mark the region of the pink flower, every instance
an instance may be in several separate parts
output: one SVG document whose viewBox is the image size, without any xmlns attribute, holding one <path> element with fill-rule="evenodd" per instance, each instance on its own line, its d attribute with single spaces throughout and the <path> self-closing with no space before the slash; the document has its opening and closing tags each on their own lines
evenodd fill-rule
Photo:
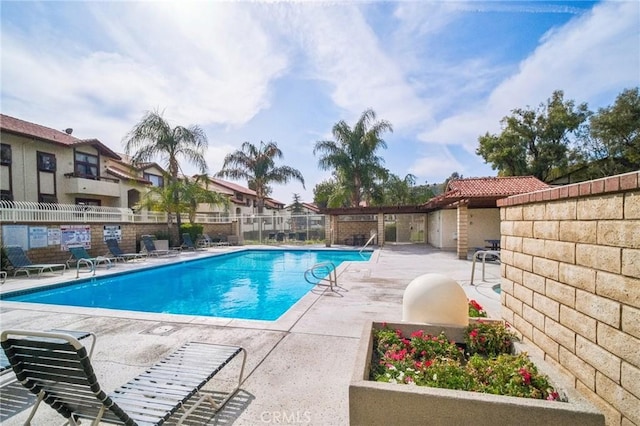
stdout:
<svg viewBox="0 0 640 426">
<path fill-rule="evenodd" d="M 526 370 L 526 368 L 521 368 L 518 372 L 522 377 L 524 381 L 525 384 L 528 385 L 531 383 L 531 373 Z"/>
<path fill-rule="evenodd" d="M 423 336 L 424 332 L 423 330 L 416 330 L 418 331 L 414 331 L 411 335 L 411 338 L 421 338 Z"/>
<path fill-rule="evenodd" d="M 554 391 L 550 393 L 546 399 L 552 401 L 558 400 L 559 399 L 559 395 L 558 392 Z"/>
</svg>

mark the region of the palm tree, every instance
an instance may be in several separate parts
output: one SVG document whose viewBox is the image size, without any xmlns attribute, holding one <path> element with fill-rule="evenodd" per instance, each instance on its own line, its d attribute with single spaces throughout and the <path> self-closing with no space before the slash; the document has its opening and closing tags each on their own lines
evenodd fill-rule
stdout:
<svg viewBox="0 0 640 426">
<path fill-rule="evenodd" d="M 181 213 L 188 213 L 190 224 L 194 223 L 198 205 L 202 203 L 213 205 L 221 205 L 228 206 L 228 199 L 224 196 L 216 192 L 207 189 L 208 179 L 206 175 L 197 175 L 192 179 L 185 177 L 170 182 L 163 187 L 152 187 L 144 194 L 136 207 L 139 208 L 144 208 L 150 211 L 162 211 L 170 214 L 174 213 L 179 217 Z M 178 194 L 177 199 L 174 195 Z"/>
<path fill-rule="evenodd" d="M 255 190 L 258 203 L 258 213 L 263 213 L 264 201 L 271 193 L 270 183 L 278 183 L 285 184 L 294 179 L 302 183 L 304 189 L 304 179 L 300 171 L 288 166 L 275 166 L 275 158 L 281 159 L 284 155 L 275 142 L 265 143 L 261 141 L 258 147 L 249 142 L 245 142 L 241 145 L 241 149 L 229 154 L 225 157 L 222 169 L 216 176 L 234 179 L 247 179 L 249 189 Z"/>
<path fill-rule="evenodd" d="M 202 174 L 206 173 L 207 169 L 204 153 L 208 145 L 206 134 L 199 126 L 193 125 L 188 127 L 178 126 L 172 128 L 159 111 L 146 112 L 146 114 L 123 139 L 125 146 L 125 153 L 131 157 L 133 166 L 152 161 L 160 157 L 168 171 L 170 183 L 176 183 L 181 172 L 179 161 L 180 157 L 195 165 Z M 176 187 L 170 186 L 173 190 L 173 205 L 180 205 L 179 193 Z M 177 220 L 178 230 L 180 226 L 180 215 L 178 214 Z"/>
<path fill-rule="evenodd" d="M 198 208 L 198 204 L 219 205 L 225 206 L 225 210 L 228 210 L 229 202 L 228 198 L 214 191 L 208 189 L 209 180 L 206 174 L 193 176 L 193 179 L 185 178 L 181 180 L 181 187 L 180 189 L 181 199 L 185 201 L 187 213 L 191 224 L 195 224 L 195 216 Z"/>
<path fill-rule="evenodd" d="M 385 161 L 376 154 L 379 148 L 386 148 L 386 143 L 380 136 L 385 131 L 393 131 L 391 124 L 385 120 L 376 121 L 376 113 L 371 109 L 366 109 L 352 130 L 343 120 L 334 125 L 332 131 L 335 141 L 317 141 L 314 150 L 314 155 L 320 152 L 319 167 L 324 170 L 334 170 L 334 175 L 339 176 L 337 180 L 343 184 L 349 193 L 349 199 L 351 207 L 358 207 L 363 200 L 369 202 L 376 192 L 376 182 L 386 178 L 388 171 L 382 165 Z"/>
</svg>

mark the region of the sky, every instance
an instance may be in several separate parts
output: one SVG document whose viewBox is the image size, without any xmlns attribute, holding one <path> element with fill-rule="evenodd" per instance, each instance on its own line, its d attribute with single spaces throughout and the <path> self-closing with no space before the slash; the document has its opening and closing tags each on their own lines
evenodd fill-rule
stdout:
<svg viewBox="0 0 640 426">
<path fill-rule="evenodd" d="M 379 152 L 390 172 L 402 177 L 413 173 L 418 184 L 442 182 L 455 171 L 466 177 L 495 176 L 496 172 L 475 153 L 480 135 L 500 132 L 500 120 L 516 108 L 536 107 L 550 98 L 554 90 L 564 90 L 565 98 L 587 103 L 592 111 L 611 105 L 622 90 L 640 85 L 640 3 L 636 1 L 278 1 L 0 1 L 0 109 L 1 113 L 56 129 L 74 128 L 73 136 L 83 139 L 96 138 L 119 154 L 124 152 L 123 138 L 147 111 L 161 111 L 172 126 L 198 125 L 208 134 L 206 158 L 210 174 L 220 171 L 225 155 L 239 149 L 243 142 L 275 141 L 285 156 L 276 164 L 294 167 L 304 175 L 305 187 L 297 182 L 273 186 L 272 198 L 290 205 L 294 193 L 311 203 L 315 185 L 330 177 L 330 171 L 320 170 L 312 149 L 318 140 L 333 140 L 332 127 L 342 119 L 352 127 L 366 109 L 374 109 L 378 119 L 390 121 L 394 130 L 381 135 L 388 148 Z M 185 174 L 197 172 L 182 161 Z"/>
</svg>

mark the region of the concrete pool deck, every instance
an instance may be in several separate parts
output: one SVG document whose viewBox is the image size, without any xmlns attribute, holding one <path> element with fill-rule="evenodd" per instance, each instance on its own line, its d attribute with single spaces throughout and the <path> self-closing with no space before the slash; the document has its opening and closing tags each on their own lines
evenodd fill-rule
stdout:
<svg viewBox="0 0 640 426">
<path fill-rule="evenodd" d="M 198 410 L 188 424 L 232 424 L 236 425 L 279 424 L 348 425 L 348 389 L 360 335 L 364 323 L 369 320 L 396 322 L 401 321 L 403 291 L 410 281 L 425 273 L 441 273 L 454 279 L 462 285 L 469 297 L 476 300 L 487 309 L 491 317 L 500 317 L 500 296 L 491 288 L 500 282 L 500 265 L 491 262 L 486 264 L 486 281 L 482 281 L 481 266 L 476 264 L 475 286 L 469 285 L 472 261 L 458 260 L 455 253 L 436 250 L 422 245 L 388 245 L 375 251 L 370 261 L 349 263 L 338 268 L 338 283 L 346 290 L 336 293 L 314 289 L 276 321 L 271 322 L 68 307 L 0 301 L 0 328 L 42 330 L 54 328 L 93 331 L 98 338 L 92 361 L 102 388 L 108 392 L 132 378 L 186 341 L 198 341 L 243 346 L 248 353 L 244 379 L 239 392 L 213 419 L 205 420 L 206 411 Z M 4 292 L 60 282 L 61 276 L 48 274 L 41 278 L 18 279 L 10 278 L 0 288 Z M 22 425 L 28 413 L 3 402 L 2 425 Z M 62 424 L 63 418 L 48 407 L 42 406 L 33 421 L 34 425 Z M 154 259 L 132 264 L 121 264 L 110 270 L 99 268 L 97 276 L 167 261 Z M 233 377 L 238 365 L 231 364 L 221 372 L 218 384 L 224 387 Z M 207 254 L 183 254 L 174 262 Z M 209 249 L 209 253 L 238 249 L 233 247 Z M 62 281 L 75 277 L 74 270 L 65 272 Z M 10 395 L 3 388 L 3 399 Z"/>
</svg>

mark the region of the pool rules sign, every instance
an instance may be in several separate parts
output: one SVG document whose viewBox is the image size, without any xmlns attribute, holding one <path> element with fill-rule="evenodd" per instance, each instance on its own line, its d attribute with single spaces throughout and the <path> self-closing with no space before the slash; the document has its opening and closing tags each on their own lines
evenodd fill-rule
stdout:
<svg viewBox="0 0 640 426">
<path fill-rule="evenodd" d="M 119 242 L 121 242 L 121 226 L 119 225 L 104 225 L 103 228 L 103 237 L 104 241 L 108 240 L 109 239 L 115 239 Z"/>
</svg>

